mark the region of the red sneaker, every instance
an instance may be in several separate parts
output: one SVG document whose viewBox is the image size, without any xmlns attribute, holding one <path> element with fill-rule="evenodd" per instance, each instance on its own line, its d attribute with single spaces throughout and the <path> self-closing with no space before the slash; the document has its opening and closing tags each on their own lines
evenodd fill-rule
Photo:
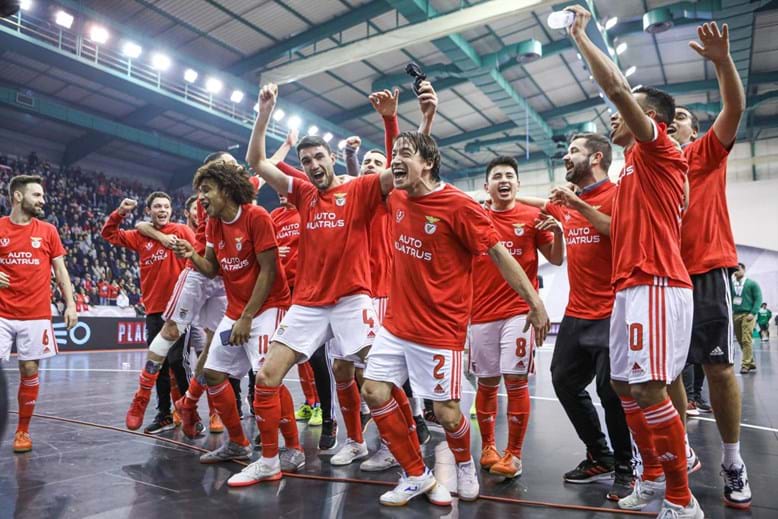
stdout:
<svg viewBox="0 0 778 519">
<path fill-rule="evenodd" d="M 199 433 L 204 429 L 196 407 L 189 405 L 185 396 L 175 402 L 174 405 L 181 418 L 182 424 L 182 430 L 188 438 L 193 439 L 197 437 Z"/>
<path fill-rule="evenodd" d="M 126 415 L 126 427 L 130 430 L 136 430 L 141 427 L 145 413 L 149 400 L 149 396 L 138 390 L 135 394 L 130 407 Z"/>
</svg>

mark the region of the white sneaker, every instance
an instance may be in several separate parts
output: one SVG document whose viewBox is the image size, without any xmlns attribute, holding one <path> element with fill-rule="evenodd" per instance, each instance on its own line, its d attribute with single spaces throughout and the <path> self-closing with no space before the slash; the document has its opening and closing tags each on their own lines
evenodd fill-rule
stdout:
<svg viewBox="0 0 778 519">
<path fill-rule="evenodd" d="M 736 466 L 732 466 L 728 469 L 722 465 L 722 469 L 721 474 L 724 479 L 724 497 L 725 505 L 733 508 L 742 509 L 748 509 L 751 505 L 752 496 L 747 473 L 745 465 Z"/>
<path fill-rule="evenodd" d="M 272 460 L 261 458 L 245 467 L 241 472 L 236 474 L 229 478 L 227 483 L 229 487 L 243 487 L 250 486 L 265 481 L 273 481 L 281 479 L 282 476 L 279 459 L 277 457 Z"/>
<path fill-rule="evenodd" d="M 457 464 L 457 493 L 460 499 L 466 501 L 472 501 L 478 498 L 480 490 L 476 467 L 472 458 L 467 462 Z"/>
<path fill-rule="evenodd" d="M 685 507 L 674 504 L 666 500 L 664 500 L 661 508 L 657 517 L 657 519 L 704 519 L 704 514 L 699 504 L 693 495 L 691 502 Z"/>
<path fill-rule="evenodd" d="M 432 472 L 426 467 L 423 475 L 414 477 L 403 474 L 400 478 L 396 487 L 389 491 L 382 494 L 379 501 L 382 505 L 389 506 L 404 506 L 413 498 L 417 496 L 428 492 L 439 486 Z"/>
<path fill-rule="evenodd" d="M 369 453 L 365 442 L 359 443 L 347 438 L 347 442 L 331 459 L 329 464 L 337 466 L 347 465 L 357 460 L 368 457 Z"/>
<path fill-rule="evenodd" d="M 428 500 L 433 504 L 437 506 L 450 506 L 452 500 L 451 495 L 447 488 L 443 484 L 437 483 L 431 490 L 426 493 Z"/>
<path fill-rule="evenodd" d="M 651 502 L 663 498 L 666 490 L 666 479 L 663 477 L 656 481 L 637 479 L 632 494 L 619 500 L 618 505 L 619 508 L 629 510 L 641 510 Z"/>
<path fill-rule="evenodd" d="M 687 467 L 687 473 L 691 474 L 701 469 L 702 465 L 700 461 L 693 448 L 690 447 L 690 455 L 687 455 L 686 459 Z"/>
<path fill-rule="evenodd" d="M 399 466 L 398 462 L 392 454 L 387 446 L 382 442 L 381 442 L 379 450 L 372 456 L 360 464 L 360 470 L 370 472 L 378 472 L 387 470 L 393 467 Z"/>
</svg>

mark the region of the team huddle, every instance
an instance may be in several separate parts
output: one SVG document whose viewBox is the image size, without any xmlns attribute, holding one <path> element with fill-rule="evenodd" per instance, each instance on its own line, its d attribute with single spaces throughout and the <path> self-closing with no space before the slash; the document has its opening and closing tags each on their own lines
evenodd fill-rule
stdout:
<svg viewBox="0 0 778 519">
<path fill-rule="evenodd" d="M 570 484 L 614 478 L 607 497 L 624 509 L 637 510 L 661 499 L 660 517 L 703 518 L 703 512 L 690 490 L 688 475 L 701 467 L 685 433 L 686 396 L 679 376 L 687 362 L 701 363 L 709 379 L 712 403 L 721 435 L 725 504 L 747 509 L 752 501 L 746 469 L 739 452 L 740 394 L 734 379 L 730 292 L 727 270 L 738 264 L 724 194 L 727 161 L 744 107 L 743 89 L 730 56 L 727 26 L 703 25 L 693 49 L 713 63 L 721 87 L 722 111 L 703 136 L 694 115 L 662 91 L 642 87 L 632 90 L 617 66 L 590 41 L 585 30 L 591 14 L 574 5 L 575 20 L 568 30 L 597 83 L 618 110 L 611 118 L 610 139 L 592 132 L 573 136 L 564 159 L 567 184 L 554 188 L 547 200 L 519 194 L 519 165 L 513 157 L 496 157 L 485 169 L 485 206 L 440 178 L 440 152 L 432 135 L 438 99 L 432 84 L 424 81 L 417 90 L 421 117 L 419 130 L 401 132 L 397 120 L 398 92 L 376 92 L 368 99 L 385 124 L 385 150 L 369 150 L 353 176 L 335 176 L 335 155 L 323 138 L 291 136 L 274 156 L 268 156 L 265 134 L 279 94 L 275 84 L 263 85 L 244 167 L 226 151 L 209 155 L 193 177 L 194 196 L 186 203 L 187 224 L 171 223 L 171 198 L 161 191 L 150 194 L 144 208 L 151 220 L 124 231 L 119 225 L 138 203 L 127 198 L 108 218 L 101 234 L 109 242 L 138 252 L 149 342 L 147 359 L 125 420 L 128 429 L 140 429 L 153 388 L 157 388 L 159 416 L 147 433 L 172 429 L 179 420 L 186 437 L 195 438 L 207 428 L 197 411 L 200 396 L 207 395 L 212 433 L 226 428 L 228 439 L 219 449 L 200 456 L 202 464 L 251 459 L 253 448 L 242 427 L 235 382 L 251 371 L 250 396 L 262 456 L 227 481 L 232 488 L 275 480 L 305 465 L 293 399 L 283 379 L 298 364 L 306 395 L 306 420 L 314 408 L 327 426 L 319 446 L 336 466 L 361 461 L 362 470 L 403 469 L 397 486 L 379 497 L 382 505 L 402 506 L 421 494 L 437 505 L 449 506 L 452 495 L 426 464 L 420 447 L 427 439 L 418 401 L 429 401 L 456 462 L 456 492 L 461 501 L 479 498 L 479 467 L 499 477 L 514 478 L 522 475 L 522 450 L 530 415 L 529 375 L 534 373 L 535 348 L 542 346 L 551 325 L 538 292 L 539 255 L 560 266 L 566 256 L 571 295 L 556 340 L 551 369 L 554 391 L 587 450 L 587 458 L 563 477 Z M 55 354 L 48 297 L 51 266 L 67 300 L 66 324 L 75 325 L 73 295 L 56 229 L 41 220 L 44 201 L 40 177 L 16 177 L 10 186 L 12 216 L 0 219 L 0 330 L 4 357 L 15 343 L 20 361 L 19 422 L 13 449 L 21 453 L 33 448 L 28 428 L 38 390 L 38 361 Z M 477 378 L 476 413 L 482 441 L 479 460 L 472 456 L 470 421 L 459 408 L 464 373 Z M 496 446 L 495 428 L 500 380 L 507 391 L 507 445 Z M 264 183 L 277 192 L 283 206 L 271 214 L 253 202 Z M 609 443 L 585 388 L 594 380 L 605 412 Z M 616 184 L 608 179 L 613 144 L 624 148 L 625 163 Z M 347 435 L 339 449 L 330 396 L 333 383 Z M 382 441 L 371 456 L 364 433 L 368 418 L 374 421 Z M 184 336 L 199 354 L 193 374 L 183 368 Z M 281 160 L 294 144 L 303 172 Z M 644 470 L 635 477 L 632 441 L 637 447 Z"/>
</svg>

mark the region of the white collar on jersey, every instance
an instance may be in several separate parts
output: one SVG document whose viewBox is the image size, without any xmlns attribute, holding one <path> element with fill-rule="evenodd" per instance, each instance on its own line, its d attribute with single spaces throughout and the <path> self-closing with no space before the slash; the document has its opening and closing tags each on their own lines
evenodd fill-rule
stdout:
<svg viewBox="0 0 778 519">
<path fill-rule="evenodd" d="M 226 224 L 233 224 L 240 218 L 242 211 L 242 206 L 239 206 L 238 211 L 234 219 L 230 221 L 221 220 Z"/>
</svg>

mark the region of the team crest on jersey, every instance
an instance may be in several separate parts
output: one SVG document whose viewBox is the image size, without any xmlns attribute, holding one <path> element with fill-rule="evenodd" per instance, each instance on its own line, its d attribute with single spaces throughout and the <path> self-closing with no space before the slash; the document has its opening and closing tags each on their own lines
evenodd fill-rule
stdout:
<svg viewBox="0 0 778 519">
<path fill-rule="evenodd" d="M 424 229 L 426 233 L 431 235 L 435 233 L 437 229 L 437 223 L 441 219 L 431 216 L 425 216 L 426 221 Z"/>
<path fill-rule="evenodd" d="M 404 211 L 402 210 L 398 210 L 396 214 L 396 222 L 398 223 L 402 221 L 405 215 Z"/>
<path fill-rule="evenodd" d="M 151 250 L 153 246 L 153 242 L 151 241 L 147 241 L 145 245 L 146 250 Z"/>
<path fill-rule="evenodd" d="M 565 213 L 564 216 L 565 221 L 569 221 L 571 218 L 571 217 L 570 213 Z"/>
<path fill-rule="evenodd" d="M 515 236 L 523 236 L 525 232 L 523 223 L 516 223 L 514 224 L 513 224 Z"/>
<path fill-rule="evenodd" d="M 345 206 L 346 202 L 346 193 L 335 193 L 334 196 L 335 200 L 335 204 L 340 207 L 341 207 Z"/>
<path fill-rule="evenodd" d="M 41 247 L 42 239 L 41 237 L 31 237 L 31 245 L 32 247 L 37 249 Z"/>
<path fill-rule="evenodd" d="M 220 250 L 224 248 L 225 247 L 225 243 L 223 240 L 219 242 L 218 247 Z"/>
<path fill-rule="evenodd" d="M 235 237 L 235 246 L 238 252 L 242 250 L 242 245 L 243 237 Z"/>
<path fill-rule="evenodd" d="M 10 239 L 6 237 L 2 238 L 0 238 L 0 246 L 5 247 L 9 245 L 10 243 Z"/>
</svg>

